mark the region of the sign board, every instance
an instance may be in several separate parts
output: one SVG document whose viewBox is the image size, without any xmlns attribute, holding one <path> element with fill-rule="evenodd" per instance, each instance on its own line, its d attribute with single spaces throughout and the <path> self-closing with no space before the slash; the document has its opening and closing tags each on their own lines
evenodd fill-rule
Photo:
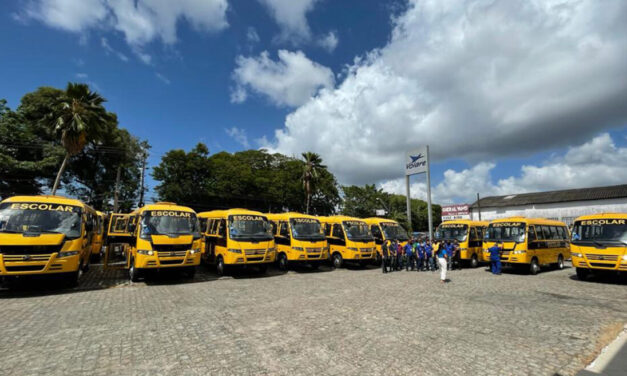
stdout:
<svg viewBox="0 0 627 376">
<path fill-rule="evenodd" d="M 382 209 L 376 209 L 375 211 L 375 215 L 379 217 L 384 216 L 386 215 L 386 211 Z"/>
<path fill-rule="evenodd" d="M 409 152 L 406 154 L 405 173 L 406 176 L 427 172 L 428 166 L 428 151 L 427 146 L 424 146 Z"/>
<path fill-rule="evenodd" d="M 468 204 L 459 204 L 455 205 L 450 205 L 442 206 L 442 221 L 460 219 L 470 219 L 470 213 Z"/>
</svg>

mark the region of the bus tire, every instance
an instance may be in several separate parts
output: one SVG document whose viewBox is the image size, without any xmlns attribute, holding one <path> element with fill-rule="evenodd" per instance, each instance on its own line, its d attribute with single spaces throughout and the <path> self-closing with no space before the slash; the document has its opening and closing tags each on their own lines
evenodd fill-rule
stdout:
<svg viewBox="0 0 627 376">
<path fill-rule="evenodd" d="M 529 274 L 533 275 L 537 275 L 540 270 L 540 266 L 539 266 L 537 258 L 534 257 L 531 261 L 529 269 Z"/>
<path fill-rule="evenodd" d="M 131 282 L 137 282 L 140 280 L 141 274 L 140 270 L 137 270 L 139 269 L 135 267 L 134 259 L 131 259 L 131 261 L 129 269 L 129 278 Z"/>
<path fill-rule="evenodd" d="M 218 256 L 216 263 L 216 273 L 220 276 L 224 276 L 226 271 L 226 267 L 223 260 L 222 256 Z"/>
<path fill-rule="evenodd" d="M 268 266 L 267 264 L 261 264 L 258 266 L 258 270 L 260 274 L 265 274 L 267 272 Z"/>
<path fill-rule="evenodd" d="M 78 270 L 74 272 L 70 272 L 68 276 L 67 282 L 67 286 L 71 288 L 76 287 L 78 286 L 79 280 L 83 272 L 82 271 L 82 262 L 79 266 Z"/>
<path fill-rule="evenodd" d="M 278 257 L 278 266 L 281 271 L 287 271 L 288 269 L 288 261 L 287 257 L 285 253 L 280 253 Z"/>
<path fill-rule="evenodd" d="M 473 254 L 470 261 L 470 266 L 473 268 L 477 268 L 479 264 L 478 259 L 476 254 Z"/>
<path fill-rule="evenodd" d="M 583 268 L 576 268 L 576 274 L 578 279 L 583 281 L 586 280 L 590 273 L 589 269 Z"/>
<path fill-rule="evenodd" d="M 558 257 L 556 265 L 556 268 L 559 270 L 563 270 L 564 268 L 564 259 L 561 253 Z"/>
<path fill-rule="evenodd" d="M 337 252 L 332 255 L 332 261 L 334 268 L 339 268 L 342 266 L 343 262 L 343 261 L 342 257 L 340 253 Z"/>
</svg>

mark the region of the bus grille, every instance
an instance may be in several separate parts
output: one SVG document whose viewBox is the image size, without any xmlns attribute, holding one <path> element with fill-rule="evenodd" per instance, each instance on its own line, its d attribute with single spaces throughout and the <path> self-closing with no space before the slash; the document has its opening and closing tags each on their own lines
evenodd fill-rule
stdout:
<svg viewBox="0 0 627 376">
<path fill-rule="evenodd" d="M 186 251 L 169 251 L 171 252 L 165 251 L 161 251 L 163 252 L 158 252 L 158 256 L 159 258 L 170 257 L 183 257 L 186 255 Z"/>
<path fill-rule="evenodd" d="M 64 244 L 59 244 L 57 245 L 50 245 L 18 246 L 14 246 L 4 245 L 0 246 L 0 253 L 7 255 L 25 255 L 46 254 L 48 255 L 52 253 L 59 252 Z"/>
<path fill-rule="evenodd" d="M 617 261 L 618 257 L 617 255 L 611 255 L 593 254 L 585 254 L 586 258 L 590 260 L 610 261 Z"/>
<path fill-rule="evenodd" d="M 322 248 L 306 248 L 307 253 L 318 253 L 322 251 Z"/>
<path fill-rule="evenodd" d="M 183 260 L 160 260 L 160 264 L 163 265 L 183 264 Z"/>
<path fill-rule="evenodd" d="M 600 263 L 590 262 L 590 265 L 595 267 L 608 268 L 613 268 L 617 265 L 613 264 L 605 263 Z"/>
<path fill-rule="evenodd" d="M 44 269 L 45 265 L 28 265 L 24 266 L 5 266 L 6 270 L 9 272 L 30 271 L 40 271 Z"/>
<path fill-rule="evenodd" d="M 3 258 L 5 262 L 18 262 L 39 261 L 48 261 L 51 255 L 47 254 L 40 254 L 38 255 L 4 255 Z"/>
<path fill-rule="evenodd" d="M 247 256 L 264 255 L 266 251 L 265 249 L 247 249 L 249 250 L 245 250 L 246 257 Z"/>
<path fill-rule="evenodd" d="M 152 244 L 152 246 L 153 250 L 161 253 L 162 252 L 168 253 L 171 252 L 184 252 L 192 248 L 192 244 L 190 243 L 188 244 Z"/>
<path fill-rule="evenodd" d="M 373 251 L 373 248 L 362 248 L 359 250 L 363 253 L 368 253 Z"/>
<path fill-rule="evenodd" d="M 501 254 L 503 256 L 507 256 L 512 252 L 509 250 L 503 250 Z"/>
</svg>

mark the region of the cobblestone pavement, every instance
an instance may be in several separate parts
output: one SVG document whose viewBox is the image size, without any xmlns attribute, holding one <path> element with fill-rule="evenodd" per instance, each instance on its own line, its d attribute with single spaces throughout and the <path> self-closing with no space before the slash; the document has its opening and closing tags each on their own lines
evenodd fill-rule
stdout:
<svg viewBox="0 0 627 376">
<path fill-rule="evenodd" d="M 330 375 L 405 374 L 440 375 L 574 375 L 627 324 L 627 287 L 623 281 L 578 281 L 571 267 L 561 271 L 546 271 L 537 276 L 509 273 L 494 277 L 482 267 L 450 272 L 451 283 L 440 285 L 438 273 L 399 272 L 383 275 L 379 269 L 322 269 L 314 272 L 304 268 L 284 274 L 271 269 L 264 278 L 251 272 L 220 278 L 201 266 L 193 282 L 173 275 L 155 275 L 145 282 L 129 284 L 121 271 L 104 271 L 96 265 L 83 279 L 79 288 L 68 290 L 48 286 L 45 291 L 28 284 L 21 288 L 0 291 L 0 313 L 4 324 L 0 346 L 0 374 L 82 375 L 167 374 L 195 375 L 206 374 Z"/>
</svg>

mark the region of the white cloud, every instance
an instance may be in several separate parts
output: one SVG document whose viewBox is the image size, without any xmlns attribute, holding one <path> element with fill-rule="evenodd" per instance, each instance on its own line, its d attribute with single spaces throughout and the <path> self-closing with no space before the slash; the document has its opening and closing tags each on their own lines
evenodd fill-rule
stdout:
<svg viewBox="0 0 627 376">
<path fill-rule="evenodd" d="M 432 189 L 432 200 L 439 203 L 475 202 L 477 192 L 482 196 L 503 195 L 532 192 L 579 188 L 593 186 L 600 186 L 624 184 L 627 179 L 627 147 L 616 147 L 609 134 L 604 133 L 583 144 L 572 147 L 562 156 L 551 158 L 538 165 L 522 165 L 517 175 L 499 179 L 494 183 L 491 173 L 497 164 L 489 162 L 481 162 L 468 169 L 457 171 L 450 169 L 444 173 L 444 180 Z M 405 194 L 404 179 L 394 179 L 379 185 L 386 192 Z M 426 198 L 426 183 L 417 181 L 411 185 L 412 197 Z"/>
<path fill-rule="evenodd" d="M 128 57 L 124 54 L 118 51 L 111 47 L 107 39 L 107 38 L 102 37 L 101 40 L 101 45 L 107 55 L 112 54 L 116 56 L 121 60 L 125 62 L 128 62 Z"/>
<path fill-rule="evenodd" d="M 247 41 L 250 43 L 258 43 L 260 40 L 260 38 L 255 28 L 253 27 L 248 27 L 247 32 Z"/>
<path fill-rule="evenodd" d="M 226 133 L 245 148 L 249 148 L 250 146 L 247 136 L 246 131 L 243 129 L 235 127 L 233 127 L 225 130 Z"/>
<path fill-rule="evenodd" d="M 157 78 L 163 82 L 164 83 L 168 85 L 172 82 L 168 79 L 168 78 L 161 74 L 157 72 L 155 74 Z"/>
<path fill-rule="evenodd" d="M 88 78 L 88 74 L 84 73 L 77 73 L 75 74 L 76 78 L 83 80 L 87 79 Z"/>
<path fill-rule="evenodd" d="M 64 0 L 34 0 L 28 3 L 24 11 L 27 17 L 39 20 L 50 26 L 72 32 L 81 33 L 91 29 L 115 29 L 122 33 L 130 46 L 135 47 L 140 47 L 158 38 L 167 44 L 175 43 L 177 39 L 176 30 L 179 20 L 184 19 L 196 30 L 209 32 L 221 30 L 228 26 L 226 18 L 227 0 Z"/>
<path fill-rule="evenodd" d="M 286 117 L 284 128 L 277 130 L 267 149 L 291 155 L 307 150 L 319 153 L 342 183 L 359 184 L 381 181 L 401 176 L 405 151 L 423 144 L 431 144 L 432 160 L 441 161 L 451 158 L 461 158 L 473 164 L 505 156 L 527 156 L 540 150 L 568 146 L 588 139 L 602 130 L 627 123 L 627 24 L 623 21 L 627 10 L 627 2 L 600 2 L 593 0 L 583 0 L 576 2 L 515 0 L 499 1 L 411 0 L 406 12 L 394 19 L 395 25 L 389 44 L 360 58 L 349 68 L 343 81 L 333 90 L 325 90 Z"/>
<path fill-rule="evenodd" d="M 311 32 L 306 18 L 306 14 L 313 9 L 315 4 L 318 0 L 257 0 L 265 5 L 268 10 L 281 29 L 280 40 L 284 41 L 299 42 L 308 40 L 311 36 Z"/>
<path fill-rule="evenodd" d="M 336 48 L 339 42 L 336 32 L 332 31 L 326 35 L 322 37 L 319 39 L 318 44 L 323 48 L 329 52 L 333 52 Z"/>
<path fill-rule="evenodd" d="M 233 73 L 233 77 L 237 85 L 231 95 L 232 102 L 239 103 L 246 99 L 246 95 L 242 91 L 249 89 L 257 93 L 265 95 L 276 105 L 299 106 L 306 102 L 313 96 L 317 94 L 321 88 L 328 89 L 334 87 L 334 76 L 331 70 L 308 59 L 302 51 L 292 52 L 285 50 L 278 50 L 279 61 L 273 61 L 266 50 L 257 57 L 248 57 L 238 56 L 236 60 L 236 67 Z"/>
</svg>

